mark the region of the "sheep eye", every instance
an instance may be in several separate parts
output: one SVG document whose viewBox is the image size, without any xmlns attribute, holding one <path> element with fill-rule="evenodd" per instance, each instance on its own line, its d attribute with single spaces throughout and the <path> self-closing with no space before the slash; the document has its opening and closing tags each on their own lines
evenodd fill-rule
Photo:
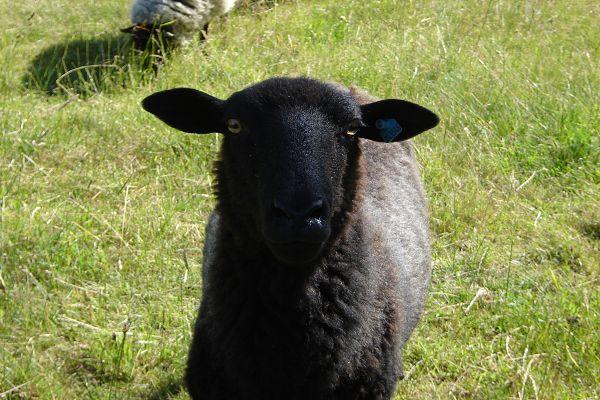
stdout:
<svg viewBox="0 0 600 400">
<path fill-rule="evenodd" d="M 348 127 L 345 133 L 348 136 L 352 136 L 356 135 L 356 134 L 360 128 L 360 122 L 358 121 L 353 121 Z"/>
<path fill-rule="evenodd" d="M 240 122 L 236 119 L 228 119 L 227 122 L 227 129 L 232 133 L 236 134 L 241 132 L 242 128 L 242 126 Z"/>
</svg>

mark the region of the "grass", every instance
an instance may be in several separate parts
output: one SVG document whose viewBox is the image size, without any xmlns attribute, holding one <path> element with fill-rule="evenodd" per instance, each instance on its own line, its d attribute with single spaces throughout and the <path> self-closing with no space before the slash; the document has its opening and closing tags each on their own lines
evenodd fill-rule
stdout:
<svg viewBox="0 0 600 400">
<path fill-rule="evenodd" d="M 167 128 L 139 109 L 140 98 L 156 90 L 182 85 L 195 86 L 220 97 L 272 75 L 307 75 L 361 86 L 381 97 L 399 96 L 421 103 L 441 114 L 441 126 L 415 140 L 430 201 L 434 247 L 434 273 L 426 313 L 405 352 L 405 367 L 409 377 L 398 385 L 398 398 L 449 399 L 590 399 L 600 398 L 599 240 L 600 236 L 599 57 L 598 2 L 582 0 L 526 1 L 507 0 L 345 1 L 323 0 L 253 1 L 212 24 L 208 42 L 171 54 L 157 75 L 117 32 L 127 24 L 127 2 L 110 0 L 0 2 L 0 155 L 0 398 L 17 399 L 186 399 L 180 384 L 200 291 L 200 266 L 204 223 L 213 203 L 211 166 L 219 144 L 219 137 L 184 135 Z"/>
</svg>

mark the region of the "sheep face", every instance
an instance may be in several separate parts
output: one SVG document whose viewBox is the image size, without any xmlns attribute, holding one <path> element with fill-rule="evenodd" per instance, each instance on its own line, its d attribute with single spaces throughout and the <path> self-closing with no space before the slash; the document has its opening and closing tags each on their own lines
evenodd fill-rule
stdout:
<svg viewBox="0 0 600 400">
<path fill-rule="evenodd" d="M 329 84 L 304 78 L 274 78 L 242 90 L 224 101 L 191 89 L 175 89 L 154 94 L 144 100 L 143 107 L 174 128 L 193 133 L 222 132 L 224 136 L 219 174 L 226 201 L 242 222 L 246 220 L 248 232 L 266 245 L 276 259 L 287 264 L 310 264 L 316 260 L 330 241 L 335 223 L 343 212 L 349 210 L 348 193 L 358 181 L 359 138 L 381 141 L 395 141 L 409 138 L 437 124 L 437 117 L 429 111 L 417 105 L 399 100 L 387 100 L 360 106 L 348 92 Z"/>
<path fill-rule="evenodd" d="M 235 209 L 245 208 L 254 224 L 253 228 L 276 258 L 286 263 L 303 264 L 316 260 L 330 238 L 333 213 L 341 209 L 344 198 L 343 179 L 353 164 L 350 159 L 357 159 L 357 138 L 352 135 L 361 124 L 360 108 L 350 97 L 326 87 L 313 92 L 303 84 L 292 89 L 289 84 L 285 89 L 277 88 L 277 82 L 268 82 L 234 94 L 225 104 L 224 117 L 229 133 L 225 138 L 222 152 L 224 173 L 229 183 L 227 190 L 232 198 L 242 199 L 246 206 L 240 205 Z"/>
<path fill-rule="evenodd" d="M 166 24 L 150 25 L 142 23 L 121 29 L 121 32 L 130 34 L 135 49 L 142 51 L 147 50 L 153 39 L 159 47 L 160 46 L 167 48 L 171 47 L 174 37 L 172 24 Z"/>
</svg>

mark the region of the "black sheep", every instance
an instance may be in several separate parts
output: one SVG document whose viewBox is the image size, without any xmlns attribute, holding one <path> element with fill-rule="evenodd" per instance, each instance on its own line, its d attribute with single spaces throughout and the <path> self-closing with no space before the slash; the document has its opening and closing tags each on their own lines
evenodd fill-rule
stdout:
<svg viewBox="0 0 600 400">
<path fill-rule="evenodd" d="M 438 124 L 437 115 L 413 103 L 395 99 L 378 101 L 362 92 L 306 78 L 272 78 L 235 93 L 225 101 L 192 89 L 180 88 L 155 93 L 143 100 L 143 107 L 174 128 L 191 133 L 221 132 L 224 138 L 217 167 L 217 205 L 207 227 L 204 266 L 204 293 L 192 341 L 185 380 L 192 399 L 390 399 L 402 372 L 402 349 L 422 313 L 430 276 L 430 250 L 426 204 L 411 143 L 406 140 Z"/>
</svg>

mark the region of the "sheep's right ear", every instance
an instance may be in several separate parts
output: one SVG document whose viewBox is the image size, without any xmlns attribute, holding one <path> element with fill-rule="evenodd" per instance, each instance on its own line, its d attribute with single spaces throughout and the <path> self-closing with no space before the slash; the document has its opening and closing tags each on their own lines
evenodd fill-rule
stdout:
<svg viewBox="0 0 600 400">
<path fill-rule="evenodd" d="M 145 98 L 142 102 L 142 107 L 173 128 L 190 133 L 210 133 L 217 132 L 224 133 L 226 128 L 223 119 L 223 107 L 224 101 L 217 98 L 191 88 L 176 88 L 155 93 Z"/>
</svg>

